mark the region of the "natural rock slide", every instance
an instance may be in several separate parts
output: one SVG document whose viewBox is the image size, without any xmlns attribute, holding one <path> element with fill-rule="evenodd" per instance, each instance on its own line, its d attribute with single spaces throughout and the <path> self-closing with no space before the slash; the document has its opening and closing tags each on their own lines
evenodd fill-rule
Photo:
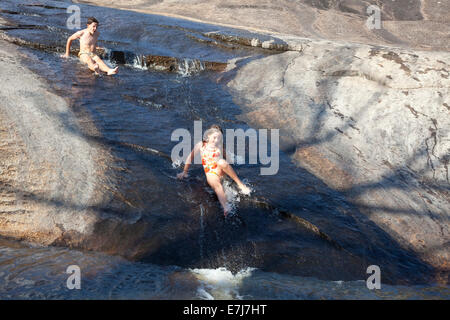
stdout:
<svg viewBox="0 0 450 320">
<path fill-rule="evenodd" d="M 450 157 L 450 56 L 448 52 L 414 50 L 406 47 L 445 50 L 446 45 L 437 41 L 430 43 L 419 37 L 401 43 L 392 37 L 401 20 L 406 23 L 431 17 L 440 23 L 446 19 L 428 6 L 429 1 L 418 5 L 411 18 L 393 4 L 382 7 L 391 35 L 381 33 L 374 36 L 380 45 L 357 44 L 323 30 L 323 15 L 336 14 L 331 7 L 362 16 L 359 1 L 323 2 L 305 2 L 299 6 L 316 7 L 314 30 L 302 29 L 304 37 L 320 31 L 334 41 L 303 38 L 290 33 L 248 38 L 223 32 L 205 32 L 202 39 L 210 44 L 246 46 L 271 50 L 276 54 L 252 61 L 238 59 L 232 63 L 199 61 L 198 69 L 223 72 L 222 80 L 244 112 L 239 118 L 257 128 L 281 128 L 281 149 L 290 155 L 292 160 L 344 196 L 358 211 L 360 224 L 367 220 L 381 228 L 406 251 L 412 253 L 435 270 L 433 281 L 447 283 L 450 269 L 450 186 L 448 169 Z M 142 245 L 141 241 L 160 222 L 152 223 L 133 213 L 124 219 L 123 213 L 98 209 L 110 200 L 115 189 L 114 182 L 106 173 L 107 167 L 114 161 L 104 146 L 117 144 L 165 159 L 169 156 L 157 150 L 102 138 L 93 141 L 84 139 L 77 122 L 84 121 L 71 113 L 68 102 L 52 93 L 29 71 L 21 66 L 15 47 L 3 41 L 0 50 L 2 82 L 0 111 L 2 151 L 0 157 L 2 186 L 0 218 L 0 235 L 40 243 L 100 250 L 133 258 L 145 256 L 155 243 Z M 353 256 L 352 250 L 346 251 L 345 236 L 330 230 L 318 217 L 305 218 L 261 197 L 242 201 L 293 221 L 346 255 Z M 131 52 L 103 50 L 103 55 L 118 63 L 140 62 L 142 66 L 153 70 L 178 71 L 183 61 L 176 58 L 150 55 L 139 56 Z M 50 52 L 61 52 L 64 46 L 43 44 L 0 33 L 2 39 L 10 43 Z M 123 243 L 111 242 L 112 234 L 122 234 L 127 238 Z M 33 29 L 26 25 L 4 25 L 3 30 L 18 28 Z M 369 40 L 359 33 L 351 35 L 350 41 Z M 21 77 L 20 85 L 11 78 L 20 71 Z M 369 238 L 373 229 L 360 226 Z M 221 6 L 232 11 L 235 4 L 226 3 Z M 75 214 L 81 217 L 75 224 L 71 218 Z M 264 10 L 273 5 L 257 4 Z M 245 10 L 258 9 L 249 3 Z M 389 42 L 403 47 L 386 46 Z"/>
<path fill-rule="evenodd" d="M 37 218 L 33 213 L 32 202 L 38 198 L 36 195 L 31 196 L 12 187 L 21 184 L 25 184 L 27 180 L 35 180 L 35 183 L 54 184 L 58 189 L 65 185 L 62 190 L 73 187 L 72 183 L 81 184 L 76 188 L 81 191 L 99 189 L 94 187 L 97 176 L 102 174 L 100 163 L 106 161 L 107 156 L 105 151 L 97 150 L 95 142 L 80 144 L 80 137 L 67 137 L 67 139 L 77 139 L 78 144 L 69 143 L 73 146 L 80 145 L 80 149 L 71 150 L 69 155 L 65 155 L 65 150 L 53 150 L 62 154 L 58 156 L 54 155 L 56 162 L 47 167 L 59 168 L 63 173 L 54 172 L 55 177 L 64 176 L 70 173 L 78 177 L 67 177 L 67 180 L 47 182 L 43 176 L 35 176 L 33 166 L 39 173 L 47 170 L 38 163 L 45 160 L 36 158 L 36 164 L 27 164 L 32 160 L 26 151 L 35 144 L 29 140 L 27 147 L 21 139 L 21 135 L 33 136 L 33 140 L 38 141 L 47 162 L 51 161 L 52 157 L 47 148 L 51 145 L 56 146 L 57 142 L 47 143 L 47 138 L 34 136 L 33 133 L 25 134 L 29 128 L 25 121 L 18 129 L 8 119 L 7 111 L 19 112 L 24 119 L 28 114 L 29 123 L 41 122 L 41 118 L 31 118 L 37 111 L 40 117 L 53 111 L 44 111 L 43 106 L 57 104 L 62 110 L 66 103 L 56 96 L 38 89 L 32 89 L 32 84 L 36 79 L 30 72 L 24 72 L 21 92 L 28 93 L 24 96 L 34 97 L 42 95 L 49 98 L 35 105 L 30 98 L 28 105 L 10 99 L 15 96 L 15 87 L 12 81 L 10 86 L 2 88 L 3 108 L 2 126 L 3 156 L 5 167 L 3 171 L 3 198 L 2 203 L 3 221 L 1 234 L 5 236 L 45 244 L 56 244 L 72 246 L 77 246 L 71 236 L 76 235 L 78 241 L 84 242 L 89 241 L 89 229 L 102 218 L 96 216 L 87 207 L 94 209 L 95 205 L 92 201 L 93 195 L 89 193 L 80 198 L 78 194 L 74 194 L 70 197 L 81 203 L 73 205 L 75 210 L 86 208 L 86 212 L 79 215 L 86 221 L 81 224 L 78 220 L 76 229 L 73 228 L 70 217 L 73 211 L 56 214 L 51 210 L 43 210 L 46 215 L 38 218 L 42 222 L 45 217 L 49 219 L 46 223 L 37 225 L 34 222 Z M 330 238 L 316 227 L 305 220 L 297 217 L 264 199 L 255 198 L 246 200 L 259 207 L 279 212 L 284 216 L 293 218 L 316 234 L 337 246 Z M 136 150 L 158 156 L 171 162 L 171 156 L 154 149 L 133 144 L 109 140 L 105 138 L 98 138 L 103 144 L 124 146 Z M 2 53 L 2 61 L 7 61 L 11 63 L 9 67 L 3 66 L 2 72 L 4 80 L 8 80 L 8 73 L 12 72 L 17 62 L 10 53 L 16 51 L 10 46 L 6 46 Z M 50 125 L 46 122 L 47 131 L 34 128 L 35 134 L 50 136 L 68 136 L 61 131 L 49 133 L 57 124 Z M 73 162 L 78 162 L 77 166 L 88 164 L 82 172 L 68 172 L 68 168 L 74 171 Z M 70 127 L 75 131 L 77 130 L 69 110 L 65 110 Z M 62 199 L 66 196 L 58 196 L 55 188 L 50 195 L 42 196 L 42 198 Z M 106 194 L 102 193 L 94 195 L 101 200 Z M 100 160 L 96 159 L 98 153 L 102 153 L 104 158 Z M 59 207 L 57 203 L 49 203 L 48 208 L 54 206 Z M 36 190 L 44 194 L 44 190 L 36 186 Z M 27 106 L 33 106 L 32 110 L 25 110 Z M 57 162 L 58 159 L 65 159 L 62 164 Z M 24 110 L 17 110 L 23 104 Z M 80 150 L 89 146 L 88 151 Z M 80 156 L 86 153 L 85 160 Z M 84 177 L 90 176 L 87 180 L 83 182 Z M 13 211 L 15 219 L 11 220 Z M 39 151 L 35 156 L 39 158 Z M 14 150 L 17 146 L 20 150 Z M 85 189 L 87 184 L 89 188 Z"/>
<path fill-rule="evenodd" d="M 94 133 L 87 137 L 79 127 L 79 122 L 85 127 L 89 120 L 72 113 L 66 101 L 53 94 L 44 85 L 34 86 L 40 80 L 20 65 L 20 53 L 11 45 L 4 43 L 1 54 L 2 62 L 2 74 L 8 85 L 2 87 L 2 136 L 4 143 L 2 147 L 2 194 L 0 224 L 0 234 L 5 237 L 46 245 L 56 245 L 104 251 L 114 254 L 120 254 L 132 259 L 137 259 L 148 253 L 148 231 L 154 233 L 154 228 L 138 215 L 106 209 L 104 205 L 114 196 L 121 197 L 115 190 L 114 183 L 107 175 L 106 168 L 112 166 L 113 159 L 105 146 L 120 146 L 146 153 L 171 161 L 170 156 L 154 149 L 98 137 L 95 127 L 87 128 Z M 328 242 L 339 250 L 344 250 L 335 241 L 308 221 L 294 215 L 262 198 L 245 199 L 250 205 L 267 210 L 290 220 Z M 14 76 L 20 68 L 20 87 L 16 82 Z M 123 202 L 134 208 L 134 204 L 122 197 Z M 15 120 L 17 115 L 21 115 L 19 121 Z M 74 221 L 73 216 L 79 217 Z"/>
<path fill-rule="evenodd" d="M 97 48 L 97 52 L 102 59 L 106 59 L 118 64 L 138 64 L 140 68 L 145 68 L 151 70 L 174 72 L 178 72 L 186 68 L 186 63 L 190 63 L 187 67 L 188 69 L 200 71 L 224 71 L 227 67 L 226 63 L 195 60 L 186 62 L 186 59 L 178 59 L 174 57 L 151 55 L 138 55 L 132 52 L 114 50 L 110 50 L 100 47 Z M 42 50 L 49 52 L 57 52 L 62 53 L 66 49 L 61 45 L 53 45 L 45 44 L 29 41 L 16 37 L 10 36 L 4 33 L 0 33 L 0 38 L 11 43 L 21 46 Z M 41 28 L 38 26 L 9 26 L 7 27 L 3 27 L 3 30 L 24 29 L 32 29 Z M 71 48 L 71 55 L 78 56 L 79 48 Z"/>
</svg>

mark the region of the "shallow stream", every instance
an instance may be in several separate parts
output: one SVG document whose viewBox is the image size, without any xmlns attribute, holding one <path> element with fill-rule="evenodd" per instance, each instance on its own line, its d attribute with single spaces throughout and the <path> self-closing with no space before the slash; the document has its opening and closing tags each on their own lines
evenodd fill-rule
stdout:
<svg viewBox="0 0 450 320">
<path fill-rule="evenodd" d="M 202 120 L 204 129 L 215 122 L 226 129 L 249 128 L 225 84 L 235 71 L 224 73 L 205 70 L 204 61 L 225 63 L 236 58 L 239 65 L 277 52 L 217 41 L 213 42 L 204 33 L 218 31 L 238 37 L 252 38 L 247 32 L 150 15 L 84 5 L 80 5 L 83 21 L 89 16 L 96 16 L 100 21 L 100 45 L 107 48 L 108 52 L 125 51 L 129 55 L 116 77 L 95 76 L 74 57 L 64 61 L 57 52 L 23 47 L 25 65 L 48 82 L 56 93 L 69 99 L 73 113 L 88 117 L 99 133 L 93 134 L 79 125 L 84 137 L 107 147 L 117 161 L 108 168 L 109 180 L 119 195 L 98 210 L 114 210 L 126 217 L 137 216 L 159 228 L 145 239 L 155 244 L 134 259 L 66 248 L 44 247 L 4 240 L 0 241 L 0 298 L 169 299 L 374 299 L 436 298 L 449 299 L 449 289 L 428 284 L 432 269 L 411 253 L 403 249 L 382 230 L 367 219 L 340 194 L 291 161 L 288 149 L 280 151 L 280 170 L 275 176 L 260 176 L 260 165 L 235 165 L 236 172 L 255 190 L 250 198 L 240 196 L 232 184 L 225 185 L 235 208 L 232 216 L 224 220 L 217 198 L 207 185 L 201 166 L 194 166 L 187 181 L 181 182 L 174 178 L 181 169 L 167 158 L 176 142 L 171 141 L 171 134 L 177 127 L 193 131 L 194 121 Z M 19 27 L 5 30 L 8 35 L 36 43 L 62 46 L 71 32 L 66 27 L 68 1 L 23 1 L 1 0 L 0 16 Z M 139 55 L 153 55 L 177 58 L 178 68 L 168 71 L 148 70 L 142 66 Z M 383 290 L 373 291 L 366 288 L 366 269 L 371 263 L 382 267 Z M 65 269 L 72 264 L 80 266 L 82 273 L 82 290 L 67 290 Z M 321 234 L 301 222 L 306 221 L 320 230 Z M 254 199 L 268 199 L 269 207 Z"/>
</svg>

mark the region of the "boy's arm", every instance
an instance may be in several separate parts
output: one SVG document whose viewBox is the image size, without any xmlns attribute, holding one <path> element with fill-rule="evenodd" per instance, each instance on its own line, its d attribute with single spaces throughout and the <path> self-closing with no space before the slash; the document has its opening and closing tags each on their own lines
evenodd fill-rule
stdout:
<svg viewBox="0 0 450 320">
<path fill-rule="evenodd" d="M 71 44 L 72 42 L 73 41 L 80 38 L 83 35 L 84 31 L 82 30 L 75 33 L 71 36 L 68 39 L 66 45 L 66 50 L 64 55 L 61 56 L 64 57 L 66 58 L 69 57 Z"/>
</svg>

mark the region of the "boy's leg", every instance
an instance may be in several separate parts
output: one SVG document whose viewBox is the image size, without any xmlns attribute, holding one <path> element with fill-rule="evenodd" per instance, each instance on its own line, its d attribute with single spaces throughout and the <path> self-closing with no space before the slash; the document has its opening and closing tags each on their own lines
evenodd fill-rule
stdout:
<svg viewBox="0 0 450 320">
<path fill-rule="evenodd" d="M 85 54 L 83 54 L 80 58 L 81 61 L 87 64 L 89 69 L 97 73 L 99 72 L 99 65 L 89 56 Z"/>
<path fill-rule="evenodd" d="M 118 71 L 118 67 L 117 67 L 113 69 L 109 68 L 102 60 L 100 57 L 96 56 L 94 58 L 95 62 L 99 65 L 101 71 L 105 72 L 109 75 L 116 74 Z"/>
</svg>

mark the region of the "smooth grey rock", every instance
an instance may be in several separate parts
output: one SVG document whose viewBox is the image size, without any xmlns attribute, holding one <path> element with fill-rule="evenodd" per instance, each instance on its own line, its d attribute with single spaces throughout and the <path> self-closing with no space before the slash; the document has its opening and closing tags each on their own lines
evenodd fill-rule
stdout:
<svg viewBox="0 0 450 320">
<path fill-rule="evenodd" d="M 0 192 L 0 235 L 46 245 L 60 243 L 69 246 L 79 246 L 90 238 L 99 223 L 110 218 L 101 215 L 95 208 L 109 199 L 111 195 L 105 191 L 104 174 L 106 163 L 111 162 L 110 155 L 97 145 L 89 143 L 80 131 L 76 118 L 70 109 L 68 101 L 54 94 L 37 76 L 21 65 L 21 53 L 12 45 L 1 40 L 0 53 L 0 73 L 2 77 L 2 84 L 0 88 L 0 117 L 2 142 L 0 156 L 1 177 L 2 181 Z"/>
<path fill-rule="evenodd" d="M 338 40 L 381 45 L 392 45 L 408 47 L 423 50 L 449 50 L 450 18 L 450 2 L 443 0 L 298 0 L 281 0 L 277 1 L 269 0 L 194 0 L 190 1 L 178 0 L 74 0 L 75 3 L 88 3 L 94 5 L 158 14 L 222 26 L 244 29 L 250 31 L 269 34 L 273 36 L 288 35 L 318 39 Z M 366 25 L 369 15 L 366 9 L 371 5 L 376 5 L 380 8 L 382 28 L 370 30 Z"/>
<path fill-rule="evenodd" d="M 450 259 L 450 188 L 449 179 L 450 135 L 450 54 L 441 52 L 423 52 L 391 48 L 310 40 L 300 52 L 287 52 L 257 60 L 240 67 L 235 78 L 227 84 L 236 97 L 236 102 L 242 106 L 246 112 L 243 118 L 258 128 L 280 128 L 282 133 L 282 145 L 286 151 L 294 148 L 292 159 L 326 182 L 329 186 L 342 192 L 364 213 L 404 246 L 417 252 L 425 261 L 442 270 L 448 270 Z"/>
</svg>

